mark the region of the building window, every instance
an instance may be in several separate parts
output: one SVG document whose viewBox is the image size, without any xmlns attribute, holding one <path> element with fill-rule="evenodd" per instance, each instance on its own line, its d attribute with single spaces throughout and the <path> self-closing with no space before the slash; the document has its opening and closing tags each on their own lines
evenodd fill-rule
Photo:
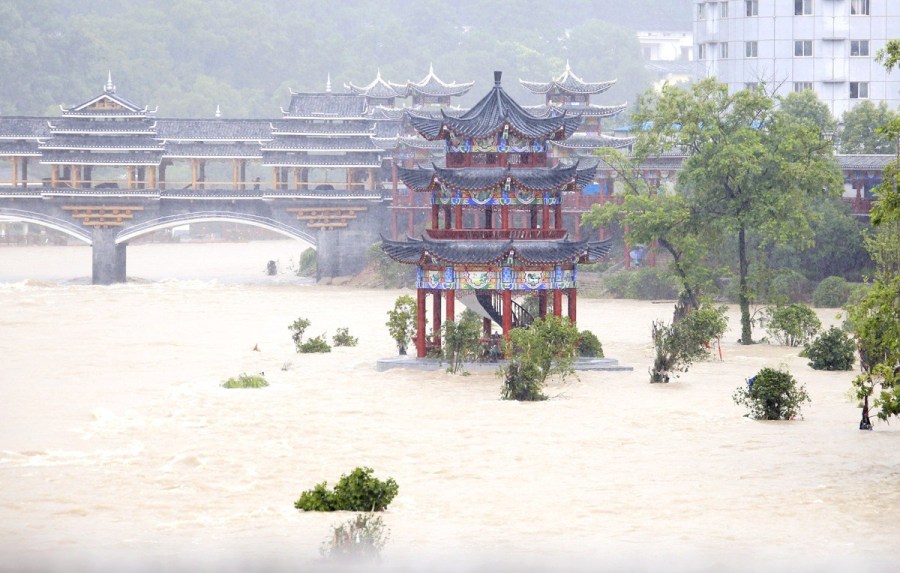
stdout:
<svg viewBox="0 0 900 573">
<path fill-rule="evenodd" d="M 869 6 L 869 0 L 851 0 L 851 15 L 870 15 Z"/>
<path fill-rule="evenodd" d="M 748 82 L 743 85 L 745 85 L 745 89 L 749 91 L 755 91 L 759 89 L 759 82 Z"/>
<path fill-rule="evenodd" d="M 720 44 L 720 59 L 727 59 L 728 57 L 728 42 L 724 42 Z"/>
<path fill-rule="evenodd" d="M 869 82 L 850 82 L 850 99 L 869 99 Z"/>
<path fill-rule="evenodd" d="M 758 55 L 758 41 L 746 41 L 745 44 L 745 58 L 756 58 Z"/>
<path fill-rule="evenodd" d="M 697 5 L 697 16 L 698 20 L 701 20 L 705 19 L 706 15 L 706 4 L 702 2 L 701 3 Z"/>
<path fill-rule="evenodd" d="M 793 87 L 793 91 L 796 92 L 809 91 L 813 90 L 813 82 L 794 82 Z"/>
<path fill-rule="evenodd" d="M 746 16 L 758 16 L 758 0 L 746 0 L 745 3 L 746 12 Z"/>
<path fill-rule="evenodd" d="M 794 57 L 812 57 L 812 40 L 795 40 L 794 45 Z"/>
<path fill-rule="evenodd" d="M 813 0 L 794 0 L 795 8 L 794 6 L 795 15 L 810 15 L 813 13 L 812 8 Z"/>
<path fill-rule="evenodd" d="M 851 57 L 862 57 L 869 56 L 869 40 L 851 40 L 850 45 L 850 53 Z"/>
<path fill-rule="evenodd" d="M 706 45 L 701 43 L 698 47 L 698 60 L 702 60 L 706 59 Z"/>
<path fill-rule="evenodd" d="M 728 3 L 729 2 L 725 1 L 724 2 L 720 2 L 719 7 L 719 17 L 722 18 L 727 18 L 728 16 Z"/>
</svg>

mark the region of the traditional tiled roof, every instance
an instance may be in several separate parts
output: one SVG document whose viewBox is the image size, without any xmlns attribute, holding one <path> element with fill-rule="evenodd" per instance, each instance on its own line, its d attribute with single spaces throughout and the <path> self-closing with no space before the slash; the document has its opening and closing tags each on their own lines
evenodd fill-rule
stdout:
<svg viewBox="0 0 900 573">
<path fill-rule="evenodd" d="M 410 239 L 403 241 L 395 241 L 382 238 L 383 251 L 398 262 L 409 264 L 423 264 L 427 257 L 445 264 L 480 264 L 489 265 L 497 263 L 512 254 L 515 260 L 527 263 L 541 265 L 575 262 L 586 256 L 590 262 L 596 260 L 608 253 L 612 243 L 611 239 L 601 242 L 558 240 L 448 240 Z"/>
<path fill-rule="evenodd" d="M 553 191 L 574 185 L 578 190 L 591 181 L 596 170 L 596 164 L 582 169 L 576 164 L 571 166 L 559 166 L 551 168 L 517 168 L 505 167 L 471 169 L 467 168 L 453 169 L 434 166 L 430 169 L 421 168 L 413 169 L 398 168 L 398 175 L 407 187 L 415 191 L 424 192 L 431 191 L 446 186 L 453 190 L 470 191 L 481 191 L 503 187 L 509 181 L 511 188 L 533 191 Z"/>
<path fill-rule="evenodd" d="M 559 90 L 560 92 L 574 94 L 597 94 L 605 91 L 615 84 L 617 80 L 613 80 L 602 82 L 585 82 L 573 73 L 567 61 L 565 70 L 561 75 L 549 82 L 540 82 L 526 81 L 520 79 L 520 83 L 527 89 L 537 94 L 545 94 L 553 90 Z"/>
<path fill-rule="evenodd" d="M 309 155 L 305 153 L 291 153 L 276 151 L 265 151 L 263 155 L 263 164 L 267 166 L 310 167 L 325 167 L 346 168 L 350 167 L 369 168 L 376 168 L 381 167 L 380 157 L 375 153 L 348 153 L 344 155 Z"/>
<path fill-rule="evenodd" d="M 28 156 L 39 157 L 41 154 L 37 141 L 26 141 L 7 139 L 0 139 L 0 156 L 11 157 L 11 156 L 28 157 Z"/>
<path fill-rule="evenodd" d="M 619 137 L 609 136 L 602 134 L 598 136 L 582 136 L 576 133 L 576 136 L 563 141 L 559 141 L 551 142 L 554 146 L 567 149 L 591 150 L 603 147 L 621 148 L 631 145 L 636 141 L 636 137 Z"/>
<path fill-rule="evenodd" d="M 400 134 L 402 127 L 400 123 L 385 121 L 376 123 L 374 137 L 379 138 L 389 138 L 396 139 Z"/>
<path fill-rule="evenodd" d="M 216 119 L 158 119 L 157 124 L 157 138 L 168 141 L 199 141 L 264 141 L 272 138 L 270 120 Z"/>
<path fill-rule="evenodd" d="M 566 110 L 570 115 L 579 114 L 585 117 L 598 117 L 602 118 L 615 116 L 623 111 L 627 108 L 627 103 L 607 106 L 591 104 L 589 105 L 576 105 L 570 104 L 566 105 L 552 106 L 553 108 Z M 544 104 L 535 106 L 528 106 L 524 108 L 537 114 L 546 114 L 548 106 Z"/>
<path fill-rule="evenodd" d="M 153 151 L 162 149 L 162 142 L 146 137 L 127 135 L 114 135 L 98 134 L 96 135 L 57 135 L 49 139 L 41 145 L 41 150 L 98 150 L 102 151 L 111 150 L 146 150 Z"/>
<path fill-rule="evenodd" d="M 105 85 L 103 93 L 83 103 L 63 110 L 64 115 L 73 114 L 98 115 L 97 114 L 118 116 L 123 114 L 128 115 L 128 114 L 141 115 L 149 113 L 146 106 L 142 107 L 130 101 L 116 93 L 116 88 L 112 83 L 111 72 Z M 106 100 L 115 106 L 108 109 L 91 109 L 91 106 L 103 100 Z"/>
<path fill-rule="evenodd" d="M 288 110 L 284 112 L 286 118 L 321 119 L 360 119 L 366 114 L 367 106 L 365 98 L 357 94 L 317 93 L 298 93 L 292 92 L 292 98 Z"/>
<path fill-rule="evenodd" d="M 524 138 L 565 138 L 571 136 L 583 120 L 580 116 L 573 116 L 551 109 L 545 117 L 534 116 L 513 100 L 503 89 L 500 84 L 500 72 L 495 72 L 495 84 L 492 90 L 471 109 L 457 117 L 450 116 L 442 111 L 440 119 L 426 118 L 419 114 L 407 113 L 408 121 L 425 138 L 434 140 L 449 137 L 451 134 L 464 137 L 487 137 L 502 131 L 506 126 L 517 135 Z"/>
<path fill-rule="evenodd" d="M 46 164 L 85 165 L 133 165 L 156 166 L 160 164 L 163 154 L 162 150 L 155 152 L 140 151 L 142 152 L 111 153 L 72 152 L 49 150 L 43 152 L 39 163 Z"/>
<path fill-rule="evenodd" d="M 6 117 L 0 116 L 0 139 L 30 139 L 45 138 L 50 136 L 50 132 L 46 118 L 30 117 Z"/>
<path fill-rule="evenodd" d="M 402 146 L 417 149 L 425 149 L 437 151 L 446 151 L 446 145 L 444 141 L 431 141 L 418 137 L 407 137 L 399 137 L 397 143 Z"/>
<path fill-rule="evenodd" d="M 370 121 L 363 119 L 356 119 L 344 121 L 329 121 L 316 123 L 312 120 L 288 119 L 268 121 L 272 135 L 363 135 L 370 134 L 373 130 L 373 126 Z"/>
<path fill-rule="evenodd" d="M 841 169 L 846 170 L 882 170 L 890 163 L 896 160 L 898 156 L 891 154 L 866 154 L 862 155 L 835 155 L 840 165 Z"/>
<path fill-rule="evenodd" d="M 367 151 L 376 151 L 380 149 L 374 145 L 370 137 L 366 136 L 311 137 L 305 136 L 279 136 L 262 147 L 266 151 L 294 151 L 317 150 Z"/>
<path fill-rule="evenodd" d="M 230 158 L 241 159 L 262 159 L 263 154 L 258 143 L 184 143 L 166 142 L 164 157 L 169 159 L 184 158 L 226 159 Z"/>
<path fill-rule="evenodd" d="M 406 86 L 390 83 L 382 79 L 379 68 L 375 79 L 369 84 L 365 86 L 358 86 L 352 83 L 345 84 L 345 86 L 351 93 L 365 96 L 369 98 L 379 99 L 403 98 L 407 97 Z"/>
<path fill-rule="evenodd" d="M 443 82 L 434 74 L 433 65 L 430 65 L 428 73 L 425 78 L 417 82 L 408 81 L 406 85 L 409 94 L 419 94 L 425 96 L 461 96 L 468 92 L 474 84 L 474 82 L 460 84 Z"/>
<path fill-rule="evenodd" d="M 156 121 L 142 118 L 137 118 L 132 121 L 109 121 L 97 119 L 65 117 L 47 119 L 49 128 L 55 135 L 66 134 L 93 133 L 148 135 L 154 135 L 156 131 Z"/>
</svg>

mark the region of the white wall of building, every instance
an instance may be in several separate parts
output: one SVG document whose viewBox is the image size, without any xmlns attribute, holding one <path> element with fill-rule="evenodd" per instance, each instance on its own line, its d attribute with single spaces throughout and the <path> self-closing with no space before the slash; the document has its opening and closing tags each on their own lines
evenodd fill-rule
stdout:
<svg viewBox="0 0 900 573">
<path fill-rule="evenodd" d="M 900 39 L 900 0 L 694 0 L 694 59 L 698 77 L 715 77 L 735 92 L 756 83 L 766 83 L 767 91 L 779 94 L 809 88 L 814 89 L 836 117 L 866 98 L 875 102 L 885 101 L 893 108 L 900 108 L 900 71 L 895 70 L 889 75 L 875 59 L 876 52 L 890 39 Z M 799 3 L 809 6 L 811 14 L 795 15 L 795 7 Z M 868 14 L 853 15 L 851 8 L 858 10 L 868 7 Z"/>
</svg>

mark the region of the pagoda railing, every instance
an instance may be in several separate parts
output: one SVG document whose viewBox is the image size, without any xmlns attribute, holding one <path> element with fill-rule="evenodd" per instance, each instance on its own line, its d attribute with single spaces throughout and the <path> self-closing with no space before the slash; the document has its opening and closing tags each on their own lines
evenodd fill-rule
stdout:
<svg viewBox="0 0 900 573">
<path fill-rule="evenodd" d="M 439 240 L 443 239 L 464 240 L 533 240 L 564 239 L 567 233 L 566 229 L 532 229 L 515 228 L 511 229 L 430 229 L 426 231 L 428 238 Z"/>
</svg>

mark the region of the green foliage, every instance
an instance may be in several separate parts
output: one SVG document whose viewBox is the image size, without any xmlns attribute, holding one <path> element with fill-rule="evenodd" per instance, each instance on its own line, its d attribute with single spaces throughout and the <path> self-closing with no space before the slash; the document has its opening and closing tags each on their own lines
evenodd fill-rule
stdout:
<svg viewBox="0 0 900 573">
<path fill-rule="evenodd" d="M 332 338 L 334 346 L 356 346 L 358 343 L 358 338 L 349 334 L 349 328 L 345 327 L 337 328 L 336 334 Z"/>
<path fill-rule="evenodd" d="M 855 360 L 855 343 L 844 330 L 832 326 L 829 330 L 822 333 L 804 348 L 804 355 L 810 359 L 809 366 L 817 370 L 851 370 Z"/>
<path fill-rule="evenodd" d="M 622 271 L 604 277 L 604 286 L 614 298 L 628 298 L 642 300 L 649 300 L 672 299 L 678 296 L 677 286 L 665 269 L 658 267 L 647 267 L 632 271 Z"/>
<path fill-rule="evenodd" d="M 798 303 L 807 299 L 810 289 L 810 281 L 801 273 L 792 269 L 780 269 L 775 274 L 768 286 L 767 300 L 771 303 L 777 304 Z"/>
<path fill-rule="evenodd" d="M 292 339 L 299 352 L 299 348 L 303 341 L 303 337 L 306 330 L 311 324 L 309 320 L 301 317 L 299 317 L 288 327 L 292 334 Z"/>
<path fill-rule="evenodd" d="M 267 381 L 263 375 L 250 375 L 243 373 L 238 376 L 230 378 L 220 385 L 223 387 L 231 389 L 234 388 L 261 388 L 269 385 Z"/>
<path fill-rule="evenodd" d="M 316 276 L 317 270 L 317 253 L 315 249 L 311 248 L 307 248 L 302 252 L 296 265 L 297 266 L 291 265 L 291 269 L 298 277 L 312 277 Z"/>
<path fill-rule="evenodd" d="M 834 133 L 836 126 L 836 120 L 832 115 L 827 104 L 821 101 L 815 91 L 808 90 L 797 92 L 791 92 L 786 95 L 777 97 L 781 111 L 801 121 L 809 122 L 824 133 Z"/>
<path fill-rule="evenodd" d="M 375 270 L 379 277 L 382 288 L 405 288 L 415 285 L 415 266 L 400 263 L 395 261 L 385 254 L 382 248 L 382 243 L 378 243 L 370 246 L 367 256 L 369 263 Z"/>
<path fill-rule="evenodd" d="M 369 513 L 361 513 L 332 528 L 332 533 L 319 549 L 323 558 L 355 561 L 377 560 L 389 537 L 389 531 L 383 523 L 382 517 Z"/>
<path fill-rule="evenodd" d="M 482 326 L 480 316 L 467 308 L 460 317 L 459 321 L 447 321 L 442 326 L 442 359 L 449 364 L 448 373 L 463 373 L 463 362 L 468 361 L 474 361 L 480 358 L 481 349 L 480 338 Z"/>
<path fill-rule="evenodd" d="M 784 306 L 780 305 L 766 309 L 767 322 L 765 328 L 771 337 L 780 344 L 792 347 L 802 346 L 812 339 L 821 328 L 821 322 L 811 308 L 802 304 L 792 304 Z"/>
<path fill-rule="evenodd" d="M 582 330 L 579 334 L 577 353 L 579 357 L 587 357 L 600 358 L 604 357 L 602 344 L 598 337 L 592 332 L 588 330 Z"/>
<path fill-rule="evenodd" d="M 382 481 L 372 476 L 373 469 L 369 467 L 356 467 L 349 475 L 343 474 L 333 490 L 328 490 L 326 481 L 318 484 L 311 490 L 304 491 L 295 503 L 296 508 L 303 511 L 384 511 L 399 491 L 399 486 L 392 478 Z"/>
<path fill-rule="evenodd" d="M 739 387 L 732 396 L 736 404 L 746 406 L 749 410 L 749 416 L 755 419 L 768 420 L 787 420 L 800 417 L 802 405 L 811 401 L 803 385 L 798 385 L 793 376 L 787 371 L 770 368 L 763 368 L 749 381 L 747 386 Z"/>
<path fill-rule="evenodd" d="M 296 345 L 296 349 L 298 353 L 327 353 L 331 352 L 331 347 L 327 342 L 324 334 L 309 339 L 306 341 Z"/>
<path fill-rule="evenodd" d="M 668 324 L 661 321 L 654 321 L 652 325 L 652 335 L 655 351 L 654 363 L 650 371 L 651 383 L 669 382 L 671 376 L 687 371 L 693 362 L 708 356 L 710 344 L 713 340 L 721 338 L 727 328 L 726 307 L 714 307 L 710 305 L 706 305 L 690 312 L 680 319 Z"/>
<path fill-rule="evenodd" d="M 412 339 L 415 333 L 417 316 L 417 303 L 410 295 L 402 295 L 396 299 L 395 304 L 393 309 L 387 312 L 389 319 L 386 325 L 388 328 L 391 338 L 396 342 L 398 349 L 399 355 L 405 355 L 408 344 Z"/>
<path fill-rule="evenodd" d="M 500 397 L 509 400 L 545 400 L 543 389 L 549 377 L 558 376 L 562 382 L 570 375 L 574 374 L 573 364 L 579 336 L 577 328 L 567 318 L 550 315 L 543 319 L 537 319 L 527 328 L 518 328 L 511 331 L 509 340 L 506 345 L 506 354 L 511 357 L 510 361 L 499 369 L 498 373 L 504 382 Z"/>
<path fill-rule="evenodd" d="M 850 284 L 843 277 L 832 276 L 821 281 L 816 287 L 813 293 L 813 305 L 822 308 L 839 308 L 846 304 L 851 290 Z"/>
<path fill-rule="evenodd" d="M 896 140 L 889 137 L 879 132 L 879 128 L 889 123 L 896 117 L 896 113 L 883 101 L 877 104 L 869 100 L 863 100 L 843 113 L 842 117 L 843 129 L 840 136 L 841 153 L 856 154 L 896 154 Z"/>
<path fill-rule="evenodd" d="M 774 102 L 762 90 L 730 92 L 726 86 L 708 78 L 693 84 L 689 91 L 666 85 L 659 93 L 648 92 L 642 99 L 640 109 L 632 118 L 635 123 L 650 126 L 639 134 L 635 147 L 638 155 L 660 153 L 677 148 L 690 154 L 678 176 L 678 185 L 685 195 L 690 233 L 711 251 L 723 244 L 722 237 L 731 236 L 737 240 L 736 260 L 741 316 L 741 343 L 752 343 L 750 308 L 752 296 L 748 279 L 754 244 L 750 242 L 751 233 L 760 243 L 807 244 L 812 238 L 810 205 L 827 197 L 839 197 L 843 187 L 841 175 L 834 160 L 831 144 L 826 141 L 819 125 L 774 108 Z"/>
</svg>

